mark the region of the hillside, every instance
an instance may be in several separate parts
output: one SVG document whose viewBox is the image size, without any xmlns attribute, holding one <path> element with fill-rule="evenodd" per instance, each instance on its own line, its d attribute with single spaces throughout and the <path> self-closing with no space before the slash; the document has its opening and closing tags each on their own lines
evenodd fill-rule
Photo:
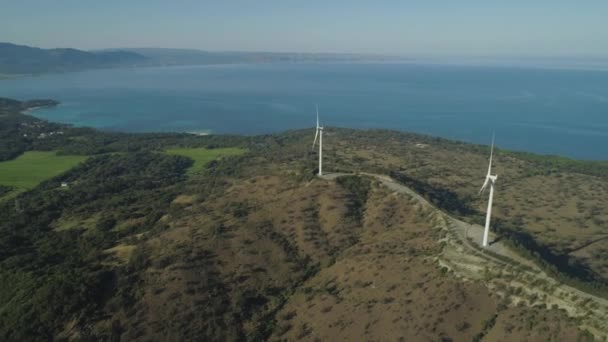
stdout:
<svg viewBox="0 0 608 342">
<path fill-rule="evenodd" d="M 585 162 L 559 157 L 543 156 L 498 150 L 495 159 L 495 171 L 499 176 L 494 206 L 495 221 L 494 228 L 515 244 L 546 261 L 554 268 L 589 282 L 595 281 L 598 287 L 606 285 L 608 280 L 608 241 L 606 241 L 608 213 L 605 209 L 608 205 L 604 195 L 608 189 L 608 161 Z M 478 196 L 487 165 L 488 147 L 465 144 L 442 139 L 415 135 L 407 135 L 389 131 L 351 131 L 341 130 L 334 133 L 336 143 L 329 147 L 334 152 L 333 169 L 357 169 L 392 175 L 431 199 L 439 206 L 472 222 L 482 223 L 488 196 Z"/>
<path fill-rule="evenodd" d="M 0 192 L 0 335 L 3 340 L 63 339 L 72 340 L 287 340 L 534 341 L 588 340 L 608 336 L 604 258 L 584 258 L 604 248 L 604 205 L 598 192 L 606 186 L 604 162 L 592 163 L 498 151 L 495 166 L 499 175 L 496 199 L 498 245 L 508 254 L 482 252 L 461 228 L 481 221 L 485 200 L 476 196 L 487 166 L 487 147 L 392 131 L 362 131 L 326 128 L 324 139 L 325 170 L 345 174 L 315 178 L 316 153 L 310 151 L 312 129 L 258 137 L 107 133 L 60 125 L 63 134 L 30 139 L 27 144 L 9 148 L 6 159 L 13 159 L 25 151 L 54 151 L 59 155 L 82 156 L 85 160 L 60 175 L 42 180 L 38 186 L 7 199 Z M 34 122 L 42 129 L 55 125 L 16 113 L 24 105 L 6 100 L 5 116 L 20 122 Z M 22 131 L 4 136 L 5 142 L 21 139 Z M 587 210 L 596 206 L 601 208 L 586 217 Z M 528 192 L 534 185 L 543 196 Z"/>
<path fill-rule="evenodd" d="M 38 100 L 22 102 L 10 99 L 0 98 L 0 161 L 11 159 L 16 157 L 25 151 L 33 148 L 40 141 L 41 134 L 46 134 L 60 130 L 62 126 L 57 124 L 45 122 L 29 116 L 21 114 L 20 112 L 31 108 L 43 106 L 54 106 L 58 102 L 51 100 Z"/>
<path fill-rule="evenodd" d="M 110 51 L 90 52 L 68 48 L 43 49 L 32 47 L 0 42 L 0 74 L 31 74 L 49 72 L 54 72 L 73 71 L 97 68 L 103 68 L 121 66 L 130 66 L 144 62 L 148 59 L 140 54 L 124 51 Z"/>
</svg>

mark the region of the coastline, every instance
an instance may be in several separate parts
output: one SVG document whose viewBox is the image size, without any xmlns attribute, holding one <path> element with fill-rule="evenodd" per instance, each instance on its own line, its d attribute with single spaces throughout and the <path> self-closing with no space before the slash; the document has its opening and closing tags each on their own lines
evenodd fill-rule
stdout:
<svg viewBox="0 0 608 342">
<path fill-rule="evenodd" d="M 40 109 L 52 107 L 57 105 L 48 105 L 46 106 L 42 105 L 40 106 L 36 106 L 27 108 L 21 111 L 22 114 L 30 115 L 33 112 Z"/>
<path fill-rule="evenodd" d="M 356 66 L 348 67 L 286 66 L 276 67 L 236 69 L 180 70 L 179 66 L 166 67 L 163 71 L 138 72 L 120 71 L 94 71 L 62 77 L 32 77 L 0 83 L 0 92 L 14 98 L 30 96 L 60 96 L 65 103 L 56 109 L 28 108 L 25 113 L 62 122 L 114 131 L 138 131 L 143 132 L 170 131 L 183 133 L 268 134 L 306 127 L 310 124 L 310 101 L 317 101 L 327 112 L 326 117 L 321 113 L 328 126 L 364 129 L 381 128 L 420 133 L 478 144 L 487 143 L 494 129 L 500 146 L 512 150 L 587 160 L 608 160 L 608 154 L 605 150 L 592 147 L 608 144 L 608 135 L 601 126 L 606 125 L 605 110 L 605 91 L 595 89 L 592 82 L 583 82 L 589 77 L 600 85 L 608 85 L 608 75 L 591 76 L 586 73 L 569 74 L 544 73 L 530 76 L 520 70 L 512 74 L 503 70 L 479 70 L 452 68 L 447 72 L 433 68 L 405 68 L 389 65 Z M 372 86 L 352 85 L 351 76 L 363 80 L 378 78 Z M 163 84 L 163 79 L 179 85 L 179 89 Z M 84 86 L 82 90 L 73 90 L 73 82 Z M 473 79 L 485 80 L 483 84 L 468 82 Z M 453 86 L 462 81 L 469 85 L 465 87 Z M 214 133 L 204 131 L 211 123 Z M 551 109 L 558 105 L 564 108 L 558 111 Z M 527 81 L 525 86 L 520 84 L 520 79 Z M 311 78 L 299 79 L 311 73 Z M 483 92 L 484 96 L 474 96 L 478 92 Z M 565 82 L 572 77 L 576 82 Z M 329 77 L 335 81 L 325 83 Z M 235 123 L 231 125 L 223 116 Z M 569 95 L 560 97 L 561 92 Z"/>
<path fill-rule="evenodd" d="M 507 157 L 514 157 L 530 161 L 560 164 L 563 167 L 567 166 L 574 170 L 588 168 L 602 167 L 608 164 L 608 160 L 602 159 L 585 159 L 561 155 L 549 154 L 506 148 L 501 148 L 498 150 Z M 464 140 L 430 134 L 415 132 L 398 129 L 361 129 L 337 126 L 332 128 L 338 130 L 349 130 L 375 132 L 393 132 L 399 134 L 412 134 L 419 137 L 446 141 L 483 148 L 488 147 L 487 145 Z M 144 132 L 139 132 L 122 131 L 120 132 L 136 134 L 155 133 L 165 134 L 179 133 L 197 136 L 203 136 L 216 135 L 211 129 L 203 129 L 199 130 L 187 130 Z M 29 115 L 34 111 L 55 106 L 61 104 L 58 102 L 54 104 L 33 106 L 22 111 L 22 114 Z M 291 131 L 306 130 L 305 127 L 300 129 L 288 129 L 270 133 L 273 135 L 281 135 Z M 104 131 L 103 129 L 87 126 L 80 127 L 89 127 L 97 130 Z M 74 124 L 68 123 L 61 123 L 65 124 L 74 126 Z M 255 135 L 262 135 L 264 134 L 253 134 Z"/>
<path fill-rule="evenodd" d="M 34 100 L 30 100 L 22 102 L 22 106 L 23 108 L 21 112 L 21 113 L 26 114 L 27 114 L 39 109 L 46 108 L 55 107 L 59 105 L 60 103 L 59 101 L 51 99 L 32 99 Z"/>
<path fill-rule="evenodd" d="M 211 130 L 203 130 L 199 131 L 186 131 L 183 133 L 199 136 L 205 136 L 210 135 L 212 134 Z"/>
</svg>

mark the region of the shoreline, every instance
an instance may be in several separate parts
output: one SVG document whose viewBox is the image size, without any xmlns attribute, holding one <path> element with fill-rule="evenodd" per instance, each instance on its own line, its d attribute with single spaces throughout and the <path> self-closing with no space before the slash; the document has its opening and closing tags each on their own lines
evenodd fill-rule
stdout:
<svg viewBox="0 0 608 342">
<path fill-rule="evenodd" d="M 19 74 L 0 74 L 0 81 L 28 77 L 35 77 L 97 71 L 117 70 L 149 69 L 207 67 L 219 67 L 253 65 L 277 65 L 310 64 L 397 64 L 440 67 L 473 68 L 489 68 L 523 70 L 567 71 L 576 72 L 593 72 L 608 73 L 608 60 L 605 64 L 583 63 L 574 62 L 559 64 L 546 64 L 533 60 L 507 60 L 477 59 L 470 60 L 439 58 L 415 58 L 374 59 L 337 60 L 317 61 L 313 60 L 299 61 L 274 61 L 252 62 L 229 62 L 215 63 L 155 64 L 127 65 L 69 70 L 52 70 L 40 72 Z"/>
<path fill-rule="evenodd" d="M 49 108 L 57 105 L 42 105 L 40 106 L 35 106 L 27 108 L 21 111 L 22 114 L 29 114 L 35 111 L 40 109 Z"/>
<path fill-rule="evenodd" d="M 136 131 L 117 129 L 108 129 L 87 125 L 83 125 L 67 122 L 61 122 L 38 117 L 32 113 L 42 109 L 54 107 L 61 104 L 57 104 L 41 105 L 30 107 L 21 111 L 22 114 L 29 115 L 41 120 L 77 127 L 85 127 L 101 131 L 119 132 L 129 134 L 187 134 L 197 136 L 224 135 L 250 136 L 273 135 L 280 135 L 287 132 L 305 130 L 310 129 L 305 127 L 300 127 L 288 128 L 276 131 L 264 133 L 245 134 L 223 133 L 214 133 L 211 129 L 193 130 L 187 130 L 159 131 L 155 130 L 147 131 Z M 526 159 L 535 159 L 539 158 L 558 162 L 577 163 L 588 163 L 597 164 L 608 163 L 608 159 L 588 159 L 552 153 L 545 153 L 521 149 L 514 149 L 506 147 L 498 149 L 504 154 Z M 489 145 L 464 139 L 442 136 L 435 134 L 425 133 L 393 128 L 355 128 L 343 126 L 333 126 L 329 129 L 345 130 L 368 131 L 382 131 L 393 132 L 401 134 L 412 134 L 421 137 L 444 140 L 469 145 L 483 147 L 488 147 Z"/>
<path fill-rule="evenodd" d="M 45 108 L 49 108 L 56 107 L 62 103 L 58 101 L 51 99 L 32 99 L 34 100 L 29 100 L 21 102 L 23 108 L 20 112 L 27 115 L 37 110 Z"/>
<path fill-rule="evenodd" d="M 212 135 L 212 132 L 209 130 L 205 130 L 203 131 L 185 131 L 181 133 L 184 133 L 199 136 L 205 136 Z"/>
</svg>

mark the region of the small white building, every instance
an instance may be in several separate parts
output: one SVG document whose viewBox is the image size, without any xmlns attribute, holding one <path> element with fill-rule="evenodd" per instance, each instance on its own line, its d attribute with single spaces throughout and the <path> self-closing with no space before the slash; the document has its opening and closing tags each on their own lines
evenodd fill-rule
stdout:
<svg viewBox="0 0 608 342">
<path fill-rule="evenodd" d="M 68 183 L 66 182 L 62 182 L 61 185 L 62 188 L 67 188 L 68 187 Z"/>
</svg>

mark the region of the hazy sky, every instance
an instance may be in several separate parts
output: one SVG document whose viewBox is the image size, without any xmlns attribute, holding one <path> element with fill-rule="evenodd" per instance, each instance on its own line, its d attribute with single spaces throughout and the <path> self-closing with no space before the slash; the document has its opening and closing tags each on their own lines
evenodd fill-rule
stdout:
<svg viewBox="0 0 608 342">
<path fill-rule="evenodd" d="M 392 0 L 361 1 L 357 0 L 225 0 L 221 1 L 183 0 L 0 0 L 0 40 L 43 47 L 73 47 L 87 49 L 119 47 L 172 47 L 214 50 L 331 52 L 378 53 L 382 54 L 451 56 L 462 55 L 504 56 L 565 55 L 608 56 L 608 0 L 524 0 L 426 0 L 422 1 Z"/>
</svg>

